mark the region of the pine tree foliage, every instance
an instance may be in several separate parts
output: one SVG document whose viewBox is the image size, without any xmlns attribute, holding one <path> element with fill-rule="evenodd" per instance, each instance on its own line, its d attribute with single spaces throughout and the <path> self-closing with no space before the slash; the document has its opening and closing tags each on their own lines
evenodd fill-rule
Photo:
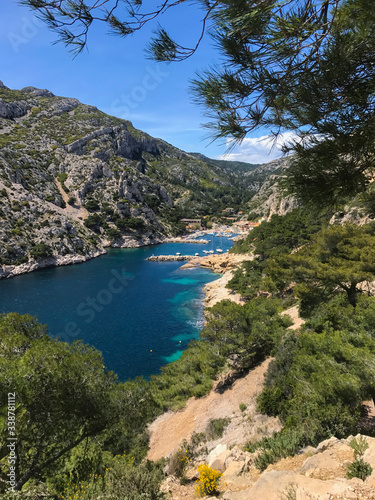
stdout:
<svg viewBox="0 0 375 500">
<path fill-rule="evenodd" d="M 349 196 L 364 190 L 373 175 L 374 165 L 374 87 L 375 13 L 372 0 L 197 0 L 201 11 L 199 33 L 188 48 L 175 40 L 162 25 L 158 26 L 148 48 L 149 56 L 158 61 L 181 61 L 191 56 L 197 50 L 204 35 L 208 31 L 212 36 L 223 57 L 220 63 L 197 75 L 193 83 L 193 99 L 204 106 L 211 120 L 207 125 L 214 139 L 230 138 L 239 143 L 252 131 L 265 126 L 276 136 L 286 130 L 296 132 L 296 139 L 285 145 L 285 152 L 294 153 L 288 185 L 290 192 L 298 195 L 304 202 L 338 206 Z M 100 21 L 106 23 L 112 33 L 127 36 L 160 19 L 172 8 L 177 8 L 187 0 L 165 0 L 149 10 L 140 0 L 105 0 L 98 2 L 91 0 L 19 0 L 24 4 L 34 9 L 63 42 L 78 53 L 85 47 L 91 24 Z"/>
</svg>

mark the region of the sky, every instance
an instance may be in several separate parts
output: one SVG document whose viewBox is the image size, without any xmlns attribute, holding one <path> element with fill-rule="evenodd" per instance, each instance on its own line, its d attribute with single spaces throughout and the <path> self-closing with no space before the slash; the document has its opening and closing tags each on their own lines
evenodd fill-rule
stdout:
<svg viewBox="0 0 375 500">
<path fill-rule="evenodd" d="M 62 43 L 54 44 L 57 38 L 29 9 L 18 4 L 16 0 L 0 0 L 0 79 L 8 88 L 19 89 L 28 86 L 48 89 L 56 95 L 78 98 L 83 103 L 92 105 L 109 114 L 132 121 L 135 127 L 164 140 L 185 151 L 198 152 L 212 158 L 219 158 L 257 163 L 265 163 L 281 156 L 278 144 L 273 146 L 266 136 L 267 130 L 260 130 L 245 139 L 242 144 L 226 154 L 228 144 L 207 139 L 207 132 L 201 125 L 207 121 L 202 108 L 193 103 L 189 92 L 190 82 L 197 71 L 201 71 L 213 64 L 220 64 L 220 57 L 213 46 L 211 39 L 207 35 L 196 54 L 186 61 L 175 63 L 158 63 L 148 60 L 144 50 L 156 26 L 147 26 L 127 39 L 108 34 L 105 25 L 93 25 L 89 34 L 88 48 L 75 58 Z M 159 21 L 187 45 L 199 32 L 201 13 L 195 4 L 177 6 Z"/>
</svg>

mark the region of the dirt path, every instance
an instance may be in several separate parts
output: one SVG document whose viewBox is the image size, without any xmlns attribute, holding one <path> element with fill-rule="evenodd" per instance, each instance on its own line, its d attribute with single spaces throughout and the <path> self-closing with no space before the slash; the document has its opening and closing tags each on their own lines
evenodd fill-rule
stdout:
<svg viewBox="0 0 375 500">
<path fill-rule="evenodd" d="M 184 409 L 176 412 L 169 412 L 162 415 L 150 425 L 150 449 L 148 455 L 149 460 L 157 460 L 165 456 L 169 456 L 174 450 L 178 448 L 183 439 L 189 439 L 193 432 L 203 432 L 211 419 L 232 417 L 241 413 L 239 407 L 240 403 L 250 404 L 254 402 L 263 385 L 264 375 L 271 360 L 272 359 L 268 359 L 249 373 L 246 377 L 238 380 L 233 384 L 232 388 L 227 390 L 222 394 L 217 393 L 212 390 L 207 396 L 198 399 L 194 398 L 189 399 Z"/>
<path fill-rule="evenodd" d="M 61 195 L 63 199 L 66 204 L 66 209 L 65 207 L 64 211 L 70 218 L 76 219 L 83 220 L 87 218 L 88 214 L 87 210 L 83 207 L 80 205 L 76 205 L 72 206 L 68 203 L 69 197 L 69 196 L 64 190 L 62 187 L 60 182 L 56 180 L 56 184 Z"/>
<path fill-rule="evenodd" d="M 282 312 L 281 314 L 288 315 L 292 318 L 293 321 L 293 325 L 288 328 L 295 330 L 299 329 L 305 322 L 299 315 L 299 311 L 298 306 L 294 306 Z"/>
</svg>

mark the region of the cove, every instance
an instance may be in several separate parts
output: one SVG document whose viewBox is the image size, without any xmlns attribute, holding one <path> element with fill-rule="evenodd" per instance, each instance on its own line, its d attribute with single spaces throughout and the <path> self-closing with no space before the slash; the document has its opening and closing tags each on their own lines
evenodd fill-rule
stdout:
<svg viewBox="0 0 375 500">
<path fill-rule="evenodd" d="M 159 372 L 161 366 L 179 358 L 191 339 L 198 338 L 203 325 L 203 285 L 216 279 L 218 275 L 204 269 L 180 270 L 181 262 L 151 262 L 144 260 L 151 255 L 180 253 L 190 255 L 221 246 L 224 251 L 230 248 L 233 243 L 227 239 L 213 238 L 209 245 L 165 243 L 161 245 L 131 249 L 108 249 L 107 254 L 82 264 L 44 269 L 7 280 L 0 281 L 0 309 L 1 313 L 14 312 L 36 316 L 40 322 L 48 325 L 50 335 L 68 341 L 80 340 L 93 346 L 102 352 L 106 368 L 115 372 L 121 381 L 138 376 L 148 377 Z"/>
</svg>

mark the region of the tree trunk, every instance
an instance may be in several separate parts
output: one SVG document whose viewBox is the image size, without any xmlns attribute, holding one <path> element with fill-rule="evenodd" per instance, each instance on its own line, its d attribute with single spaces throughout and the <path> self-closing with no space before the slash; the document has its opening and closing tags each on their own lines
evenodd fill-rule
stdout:
<svg viewBox="0 0 375 500">
<path fill-rule="evenodd" d="M 357 299 L 357 295 L 358 291 L 355 284 L 352 283 L 350 287 L 346 289 L 349 303 L 355 308 L 356 307 Z"/>
</svg>

